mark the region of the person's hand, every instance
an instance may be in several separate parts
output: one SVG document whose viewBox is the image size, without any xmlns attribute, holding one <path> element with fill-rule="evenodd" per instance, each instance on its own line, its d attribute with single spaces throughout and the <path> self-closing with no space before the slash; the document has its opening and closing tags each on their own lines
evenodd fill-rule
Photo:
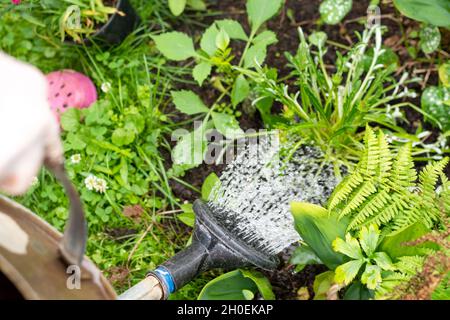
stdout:
<svg viewBox="0 0 450 320">
<path fill-rule="evenodd" d="M 59 127 L 50 110 L 47 100 L 48 87 L 44 75 L 37 69 L 30 65 L 18 61 L 0 52 L 0 190 L 10 194 L 15 195 L 25 192 L 32 182 L 44 160 L 54 163 L 62 163 L 62 148 L 59 136 Z"/>
</svg>

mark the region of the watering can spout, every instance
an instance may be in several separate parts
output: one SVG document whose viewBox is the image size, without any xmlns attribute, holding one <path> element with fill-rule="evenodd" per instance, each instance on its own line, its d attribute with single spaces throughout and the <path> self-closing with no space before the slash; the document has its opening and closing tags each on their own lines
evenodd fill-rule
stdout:
<svg viewBox="0 0 450 320">
<path fill-rule="evenodd" d="M 229 269 L 250 266 L 256 266 L 268 270 L 274 269 L 278 264 L 278 258 L 275 256 L 268 256 L 247 245 L 241 241 L 234 235 L 229 232 L 216 221 L 208 205 L 200 200 L 195 200 L 193 208 L 196 215 L 196 221 L 191 245 L 174 256 L 151 272 L 148 277 L 121 295 L 118 299 L 148 299 L 152 298 L 161 299 L 166 299 L 169 295 L 189 282 L 199 274 L 205 271 L 215 268 Z"/>
</svg>

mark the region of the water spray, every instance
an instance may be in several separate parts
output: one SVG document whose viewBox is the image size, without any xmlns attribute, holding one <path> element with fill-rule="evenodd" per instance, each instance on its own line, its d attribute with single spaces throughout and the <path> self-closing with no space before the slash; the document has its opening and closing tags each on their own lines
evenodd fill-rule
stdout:
<svg viewBox="0 0 450 320">
<path fill-rule="evenodd" d="M 306 201 L 318 204 L 324 203 L 337 183 L 332 167 L 321 164 L 322 154 L 315 148 L 304 146 L 290 154 L 286 148 L 281 149 L 275 138 L 268 138 L 259 143 L 245 145 L 221 175 L 220 180 L 213 189 L 207 202 L 196 200 L 193 205 L 196 218 L 191 245 L 149 273 L 148 277 L 121 295 L 119 299 L 167 299 L 169 295 L 179 289 L 202 272 L 215 268 L 230 269 L 244 267 L 255 267 L 267 270 L 275 270 L 279 263 L 277 254 L 300 239 L 294 228 L 294 222 L 289 209 L 290 201 Z"/>
</svg>

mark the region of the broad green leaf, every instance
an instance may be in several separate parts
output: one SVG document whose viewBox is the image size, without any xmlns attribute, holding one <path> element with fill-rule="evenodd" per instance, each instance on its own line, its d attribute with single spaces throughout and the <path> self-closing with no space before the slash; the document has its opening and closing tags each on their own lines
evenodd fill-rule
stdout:
<svg viewBox="0 0 450 320">
<path fill-rule="evenodd" d="M 364 260 L 360 259 L 361 260 L 353 260 L 343 264 L 339 266 L 335 269 L 335 281 L 340 284 L 344 284 L 347 285 L 351 283 L 352 281 L 357 275 L 360 269 L 364 263 Z"/>
<path fill-rule="evenodd" d="M 333 25 L 341 22 L 344 17 L 348 14 L 352 7 L 352 0 L 324 0 L 320 5 L 319 10 L 322 20 L 327 24 Z"/>
<path fill-rule="evenodd" d="M 194 67 L 193 72 L 193 77 L 197 82 L 200 85 L 198 86 L 202 86 L 203 81 L 208 77 L 211 72 L 212 66 L 207 62 L 201 62 Z"/>
<path fill-rule="evenodd" d="M 145 118 L 140 114 L 127 114 L 125 120 L 126 118 L 124 127 L 127 129 L 132 130 L 137 134 L 142 133 L 145 128 Z"/>
<path fill-rule="evenodd" d="M 437 120 L 441 124 L 443 131 L 450 130 L 450 117 L 448 116 L 450 112 L 450 107 L 449 103 L 450 99 L 450 88 L 442 87 L 437 87 L 431 86 L 426 88 L 422 94 L 421 101 L 421 105 L 423 110 Z"/>
<path fill-rule="evenodd" d="M 368 288 L 373 290 L 376 289 L 381 282 L 382 280 L 381 273 L 381 269 L 379 266 L 373 265 L 367 265 L 361 277 L 361 281 L 362 283 L 367 285 L 367 289 Z"/>
<path fill-rule="evenodd" d="M 344 296 L 344 300 L 368 300 L 374 297 L 374 291 L 370 290 L 359 281 L 355 281 L 350 285 L 346 291 Z"/>
<path fill-rule="evenodd" d="M 215 128 L 228 139 L 234 139 L 239 137 L 243 135 L 244 133 L 235 117 L 225 113 L 221 113 L 213 112 L 212 117 L 214 124 Z"/>
<path fill-rule="evenodd" d="M 275 43 L 279 41 L 278 40 L 275 33 L 274 32 L 269 30 L 266 30 L 262 32 L 255 37 L 252 42 L 255 44 L 260 44 L 264 46 L 267 46 Z"/>
<path fill-rule="evenodd" d="M 61 125 L 64 130 L 69 132 L 73 132 L 78 130 L 80 126 L 80 110 L 76 108 L 70 108 L 62 114 L 60 119 Z"/>
<path fill-rule="evenodd" d="M 191 8 L 195 10 L 197 10 L 202 11 L 207 9 L 206 5 L 204 1 L 205 0 L 187 0 L 187 5 Z"/>
<path fill-rule="evenodd" d="M 275 300 L 275 296 L 272 290 L 272 287 L 268 279 L 261 273 L 257 271 L 253 270 L 249 270 L 239 269 L 243 275 L 244 277 L 249 278 L 257 285 L 258 290 L 262 296 L 264 300 Z"/>
<path fill-rule="evenodd" d="M 226 19 L 222 20 L 216 21 L 217 26 L 221 29 L 225 30 L 231 39 L 244 40 L 244 41 L 248 40 L 248 38 L 243 28 L 240 23 L 234 20 L 229 19 Z"/>
<path fill-rule="evenodd" d="M 327 38 L 327 37 L 326 33 L 319 31 L 317 32 L 313 32 L 308 38 L 310 43 L 319 48 L 323 48 L 326 42 Z"/>
<path fill-rule="evenodd" d="M 238 269 L 224 274 L 214 279 L 207 283 L 198 296 L 198 300 L 247 300 L 250 296 L 249 291 L 254 294 L 259 291 L 265 300 L 270 300 L 275 299 L 269 282 L 260 272 L 243 270 Z"/>
<path fill-rule="evenodd" d="M 295 223 L 295 227 L 300 236 L 316 254 L 320 259 L 328 268 L 333 269 L 344 262 L 344 255 L 341 254 L 334 251 L 332 247 L 332 242 L 338 237 L 344 237 L 349 221 L 346 217 L 339 220 L 334 215 L 329 215 L 327 210 L 323 207 L 307 203 L 299 202 L 291 202 L 291 211 L 293 215 Z"/>
<path fill-rule="evenodd" d="M 265 59 L 267 52 L 266 46 L 262 43 L 259 43 L 252 45 L 246 53 L 244 59 L 244 67 L 246 68 L 250 68 L 255 67 L 259 65 L 262 65 Z"/>
<path fill-rule="evenodd" d="M 253 300 L 255 295 L 254 294 L 252 291 L 245 289 L 241 291 L 243 292 L 242 293 L 246 301 L 247 300 Z"/>
<path fill-rule="evenodd" d="M 374 253 L 372 258 L 379 267 L 384 270 L 394 270 L 395 268 L 392 262 L 390 257 L 384 252 L 378 252 Z"/>
<path fill-rule="evenodd" d="M 232 89 L 231 95 L 231 99 L 233 107 L 235 107 L 241 102 L 245 99 L 246 99 L 250 91 L 250 87 L 249 84 L 244 75 L 240 74 L 236 79 Z"/>
<path fill-rule="evenodd" d="M 437 50 L 440 44 L 441 39 L 441 35 L 438 27 L 429 25 L 422 27 L 420 31 L 420 46 L 423 52 L 427 54 L 429 54 Z"/>
<path fill-rule="evenodd" d="M 327 298 L 327 293 L 332 285 L 334 284 L 334 280 L 335 274 L 333 271 L 326 271 L 316 276 L 313 284 L 314 296 L 314 300 L 326 300 Z"/>
<path fill-rule="evenodd" d="M 173 15 L 175 16 L 179 16 L 184 11 L 186 4 L 186 0 L 168 0 L 169 8 Z"/>
<path fill-rule="evenodd" d="M 175 165 L 189 165 L 190 167 L 194 167 L 201 164 L 203 161 L 204 156 L 207 150 L 207 142 L 205 136 L 205 130 L 203 125 L 192 132 L 184 135 L 180 139 L 172 150 L 172 160 Z"/>
<path fill-rule="evenodd" d="M 361 248 L 357 239 L 353 238 L 348 232 L 345 237 L 345 242 L 342 238 L 337 238 L 333 241 L 332 245 L 334 250 L 354 259 L 362 259 L 363 257 L 361 250 Z"/>
<path fill-rule="evenodd" d="M 361 229 L 359 233 L 359 241 L 362 248 L 366 254 L 367 256 L 371 256 L 375 251 L 377 247 L 379 238 L 380 232 L 377 226 L 373 224 L 368 227 L 364 226 Z"/>
<path fill-rule="evenodd" d="M 205 113 L 209 111 L 209 110 L 200 98 L 200 97 L 193 92 L 188 90 L 182 90 L 180 91 L 171 91 L 172 98 L 175 105 L 178 110 L 189 115 L 192 115 L 200 113 Z"/>
<path fill-rule="evenodd" d="M 283 3 L 283 0 L 247 0 L 247 4 L 246 4 L 248 16 L 253 33 L 254 32 L 259 29 L 262 24 L 277 14 Z"/>
<path fill-rule="evenodd" d="M 295 272 L 300 272 L 306 265 L 315 264 L 322 264 L 322 261 L 320 259 L 310 247 L 306 245 L 302 245 L 298 247 L 297 247 L 291 257 L 289 261 L 290 265 L 291 264 L 297 265 L 296 266 Z"/>
<path fill-rule="evenodd" d="M 230 38 L 226 31 L 225 30 L 221 28 L 216 36 L 215 43 L 217 48 L 223 51 L 227 48 L 230 42 Z"/>
<path fill-rule="evenodd" d="M 450 62 L 446 63 L 445 63 L 439 66 L 438 72 L 439 74 L 439 78 L 442 83 L 444 87 L 450 87 Z"/>
<path fill-rule="evenodd" d="M 181 61 L 187 59 L 196 55 L 193 42 L 191 38 L 187 35 L 183 33 L 174 31 L 174 32 L 165 33 L 157 36 L 152 36 L 152 38 L 155 42 L 156 46 L 161 53 L 167 58 L 171 60 L 177 61 Z"/>
<path fill-rule="evenodd" d="M 220 184 L 220 180 L 218 176 L 213 172 L 211 173 L 210 173 L 204 181 L 202 185 L 201 191 L 202 199 L 206 201 L 208 201 L 211 193 L 216 184 Z"/>
<path fill-rule="evenodd" d="M 116 129 L 115 129 L 112 135 L 112 141 L 115 145 L 120 147 L 121 146 L 127 145 L 131 143 L 135 140 L 135 132 L 132 130 L 124 128 L 118 128 Z"/>
<path fill-rule="evenodd" d="M 417 239 L 430 231 L 426 226 L 419 222 L 416 223 L 398 233 L 384 237 L 379 246 L 379 250 L 387 253 L 391 258 L 395 259 L 402 256 L 419 255 L 421 254 L 420 246 L 407 246 L 403 243 L 413 241 Z"/>
<path fill-rule="evenodd" d="M 183 212 L 177 215 L 177 218 L 185 224 L 189 226 L 190 227 L 194 227 L 195 223 L 195 212 L 193 211 L 192 204 L 188 203 L 187 204 L 183 204 L 180 206 L 183 211 Z"/>
<path fill-rule="evenodd" d="M 214 23 L 210 26 L 210 27 L 206 29 L 201 39 L 200 44 L 201 49 L 205 51 L 209 56 L 213 56 L 217 50 L 216 42 L 216 38 L 219 31 Z"/>
<path fill-rule="evenodd" d="M 412 19 L 428 23 L 432 25 L 444 27 L 450 27 L 450 1 L 446 0 L 394 0 L 394 4 L 397 9 L 404 15 Z"/>
</svg>

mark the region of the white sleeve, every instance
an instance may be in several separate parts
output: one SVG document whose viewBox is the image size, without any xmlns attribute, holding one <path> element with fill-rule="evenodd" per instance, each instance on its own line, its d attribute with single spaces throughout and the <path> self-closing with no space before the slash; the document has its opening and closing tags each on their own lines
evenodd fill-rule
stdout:
<svg viewBox="0 0 450 320">
<path fill-rule="evenodd" d="M 47 83 L 43 74 L 35 67 L 18 61 L 0 52 L 0 188 L 5 189 L 5 179 L 11 179 L 13 173 L 16 183 L 6 183 L 15 185 L 8 186 L 7 191 L 14 193 L 25 191 L 28 182 L 38 170 L 46 153 L 49 143 L 56 141 L 56 151 L 53 147 L 53 153 L 60 154 L 58 126 L 50 110 L 47 100 Z"/>
</svg>

